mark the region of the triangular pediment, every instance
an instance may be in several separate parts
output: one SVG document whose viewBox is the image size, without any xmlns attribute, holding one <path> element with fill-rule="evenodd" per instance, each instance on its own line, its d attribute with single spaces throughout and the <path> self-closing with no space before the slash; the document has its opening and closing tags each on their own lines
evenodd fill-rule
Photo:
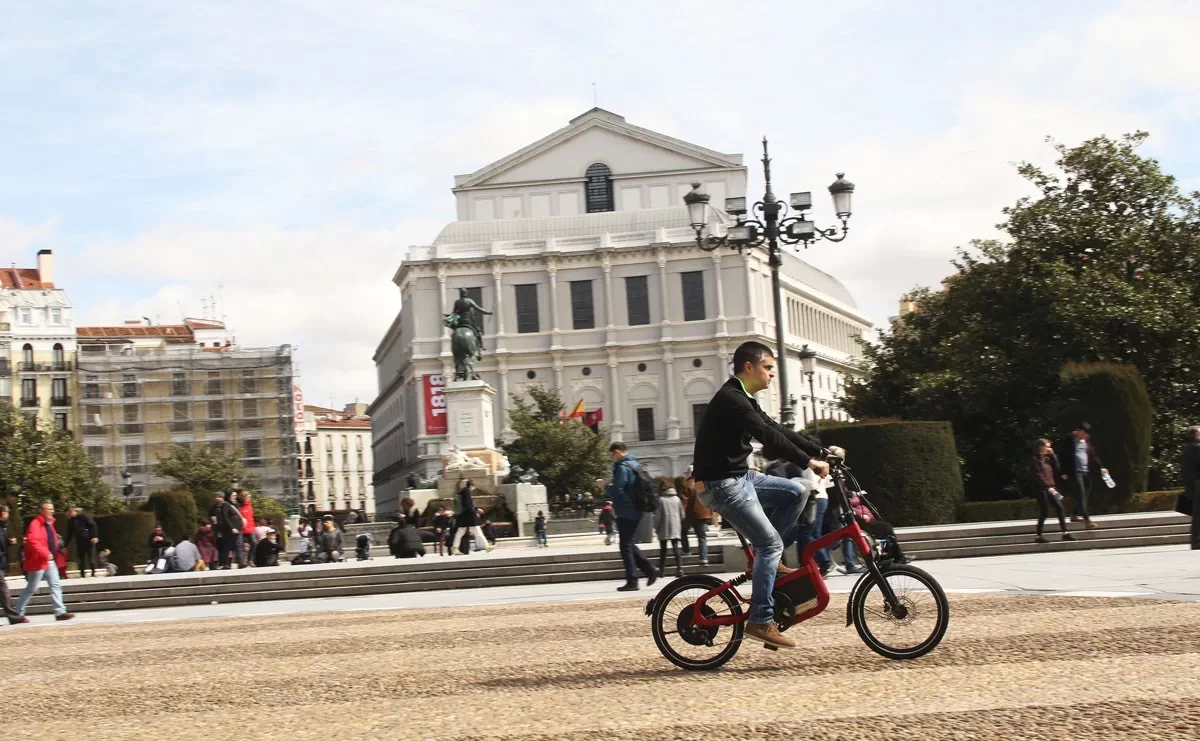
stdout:
<svg viewBox="0 0 1200 741">
<path fill-rule="evenodd" d="M 741 156 L 720 153 L 626 123 L 621 116 L 596 108 L 575 119 L 566 127 L 471 174 L 457 177 L 456 189 L 582 178 L 588 166 L 597 162 L 606 164 L 614 176 L 655 172 L 707 170 L 742 166 Z"/>
</svg>

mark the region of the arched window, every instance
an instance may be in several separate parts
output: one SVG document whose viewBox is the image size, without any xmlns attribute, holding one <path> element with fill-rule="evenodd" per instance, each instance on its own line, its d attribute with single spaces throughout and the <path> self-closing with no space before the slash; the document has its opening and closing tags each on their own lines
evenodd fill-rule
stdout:
<svg viewBox="0 0 1200 741">
<path fill-rule="evenodd" d="M 65 367 L 64 355 L 64 351 L 63 347 L 60 343 L 56 343 L 53 347 L 52 351 L 53 353 L 53 362 L 56 370 L 61 370 Z"/>
<path fill-rule="evenodd" d="M 613 193 L 610 169 L 605 165 L 598 162 L 589 166 L 586 171 L 586 204 L 588 213 L 614 211 Z"/>
<path fill-rule="evenodd" d="M 34 361 L 34 356 L 32 344 L 25 344 L 22 351 L 23 355 L 22 358 L 23 362 L 28 369 Z"/>
</svg>

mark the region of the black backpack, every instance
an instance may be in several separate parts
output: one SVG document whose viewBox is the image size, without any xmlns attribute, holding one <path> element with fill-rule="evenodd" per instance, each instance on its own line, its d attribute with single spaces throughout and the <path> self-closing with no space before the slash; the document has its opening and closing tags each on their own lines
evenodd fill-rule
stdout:
<svg viewBox="0 0 1200 741">
<path fill-rule="evenodd" d="M 659 501 L 659 496 L 656 481 L 644 468 L 627 463 L 625 464 L 634 474 L 634 481 L 632 485 L 634 494 L 633 501 L 635 508 L 642 512 L 656 512 Z"/>
</svg>

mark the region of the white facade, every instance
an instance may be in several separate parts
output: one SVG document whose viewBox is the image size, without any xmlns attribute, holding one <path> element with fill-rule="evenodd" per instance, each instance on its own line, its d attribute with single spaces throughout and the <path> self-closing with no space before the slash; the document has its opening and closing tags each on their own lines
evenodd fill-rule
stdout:
<svg viewBox="0 0 1200 741">
<path fill-rule="evenodd" d="M 423 376 L 453 374 L 449 337 L 441 322 L 461 288 L 472 289 L 495 316 L 485 317 L 484 358 L 476 370 L 496 391 L 496 435 L 506 438 L 509 398 L 536 383 L 557 389 L 569 409 L 581 398 L 589 411 L 601 409 L 610 438 L 624 441 L 653 474 L 678 474 L 691 463 L 696 417 L 728 375 L 732 353 L 741 342 L 753 338 L 775 346 L 769 267 L 763 250 L 705 252 L 697 249 L 682 198 L 693 180 L 703 182 L 715 205 L 746 192 L 746 172 L 739 155 L 719 154 L 626 124 L 620 117 L 598 108 L 572 121 L 570 126 L 474 174 L 455 179 L 460 221 L 448 225 L 431 245 L 411 248 L 394 279 L 402 295 L 402 309 L 375 352 L 380 393 L 371 408 L 375 439 L 376 487 L 402 490 L 406 473 L 435 474 L 446 437 L 426 429 Z M 807 404 L 807 386 L 795 354 L 805 342 L 819 352 L 816 395 L 826 406 L 821 414 L 835 416 L 842 375 L 852 372 L 859 349 L 852 339 L 871 326 L 839 281 L 788 254 L 783 267 L 790 393 Z M 611 171 L 611 211 L 587 213 L 586 171 L 601 162 Z M 777 387 L 759 396 L 764 408 L 778 412 Z M 580 210 L 554 210 L 570 200 L 566 192 L 575 192 Z M 543 206 L 545 194 L 551 195 L 549 216 Z"/>
<path fill-rule="evenodd" d="M 371 424 L 369 418 L 354 414 L 354 408 L 343 412 L 306 405 L 304 413 L 304 430 L 300 440 L 300 473 L 301 503 L 305 511 L 329 512 L 351 510 L 365 511 L 371 517 L 375 511 L 374 487 L 373 483 L 374 459 L 371 441 Z"/>
</svg>

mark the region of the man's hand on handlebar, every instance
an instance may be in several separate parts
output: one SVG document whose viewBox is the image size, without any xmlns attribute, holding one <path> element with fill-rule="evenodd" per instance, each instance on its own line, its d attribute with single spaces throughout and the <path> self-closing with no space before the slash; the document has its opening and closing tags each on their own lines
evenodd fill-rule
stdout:
<svg viewBox="0 0 1200 741">
<path fill-rule="evenodd" d="M 808 468 L 821 477 L 824 477 L 828 475 L 829 467 L 828 463 L 814 459 L 809 460 Z"/>
</svg>

